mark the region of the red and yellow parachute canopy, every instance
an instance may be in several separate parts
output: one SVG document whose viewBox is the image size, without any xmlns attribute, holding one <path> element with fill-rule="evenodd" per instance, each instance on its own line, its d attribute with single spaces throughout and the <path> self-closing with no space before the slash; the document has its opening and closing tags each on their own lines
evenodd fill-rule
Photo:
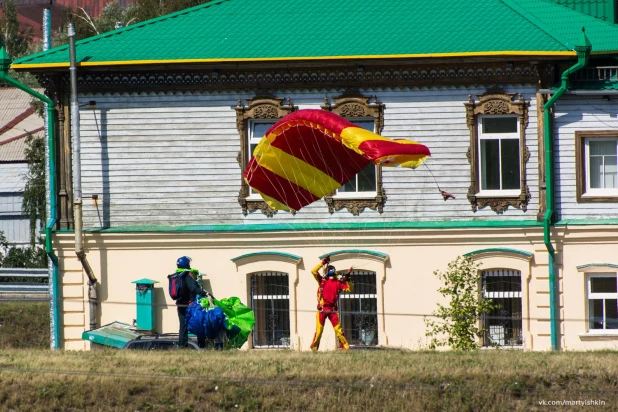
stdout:
<svg viewBox="0 0 618 412">
<path fill-rule="evenodd" d="M 366 130 L 331 112 L 307 109 L 297 111 L 284 117 L 270 128 L 257 146 L 244 173 L 244 177 L 249 186 L 259 193 L 271 208 L 296 211 L 341 187 L 371 162 L 380 166 L 398 166 L 416 168 L 431 154 L 426 146 L 410 140 L 395 140 L 386 138 Z"/>
</svg>

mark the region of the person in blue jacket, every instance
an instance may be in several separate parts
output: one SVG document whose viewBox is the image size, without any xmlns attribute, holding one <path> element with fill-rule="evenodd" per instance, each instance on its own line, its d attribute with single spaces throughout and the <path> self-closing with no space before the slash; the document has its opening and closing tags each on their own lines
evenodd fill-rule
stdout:
<svg viewBox="0 0 618 412">
<path fill-rule="evenodd" d="M 194 278 L 194 274 L 198 273 L 197 269 L 191 269 L 191 258 L 187 256 L 183 256 L 177 259 L 177 268 L 176 273 L 186 272 L 184 276 L 183 289 L 181 293 L 181 297 L 176 302 L 179 321 L 179 348 L 188 347 L 188 329 L 186 321 L 187 308 L 191 303 L 200 297 L 208 297 L 211 295 L 199 286 Z M 198 337 L 198 345 L 201 349 L 205 347 L 205 337 Z"/>
</svg>

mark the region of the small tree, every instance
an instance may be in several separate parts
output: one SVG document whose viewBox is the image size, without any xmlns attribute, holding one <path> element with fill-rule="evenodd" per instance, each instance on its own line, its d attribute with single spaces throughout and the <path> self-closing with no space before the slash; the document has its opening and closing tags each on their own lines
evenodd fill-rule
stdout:
<svg viewBox="0 0 618 412">
<path fill-rule="evenodd" d="M 438 305 L 438 309 L 431 314 L 437 319 L 424 318 L 427 329 L 426 336 L 431 337 L 430 348 L 435 349 L 436 347 L 447 346 L 457 350 L 473 350 L 478 348 L 477 338 L 482 336 L 484 332 L 483 328 L 478 325 L 481 315 L 489 313 L 495 306 L 490 299 L 484 299 L 479 288 L 481 274 L 479 270 L 480 264 L 474 262 L 468 257 L 458 256 L 454 261 L 450 262 L 445 272 L 435 271 L 434 273 L 445 285 L 437 290 L 449 300 L 448 306 Z"/>
</svg>

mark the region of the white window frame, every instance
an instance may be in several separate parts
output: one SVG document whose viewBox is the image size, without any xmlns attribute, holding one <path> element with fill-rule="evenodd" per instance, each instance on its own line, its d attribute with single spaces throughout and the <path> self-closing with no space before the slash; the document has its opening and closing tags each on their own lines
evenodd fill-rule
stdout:
<svg viewBox="0 0 618 412">
<path fill-rule="evenodd" d="M 609 141 L 614 141 L 616 144 L 617 156 L 618 154 L 618 137 L 598 137 L 600 138 L 584 137 L 584 150 L 585 174 L 586 178 L 585 185 L 585 191 L 581 197 L 613 196 L 618 196 L 618 186 L 615 188 L 591 188 L 591 173 L 590 168 L 591 164 L 590 157 L 590 151 L 589 146 L 590 142 Z M 603 183 L 604 179 L 602 179 Z"/>
<path fill-rule="evenodd" d="M 477 150 L 478 154 L 479 186 L 479 193 L 476 195 L 480 197 L 505 196 L 518 196 L 521 192 L 521 176 L 523 172 L 521 169 L 521 156 L 522 156 L 520 144 L 520 124 L 518 115 L 478 115 L 478 145 Z M 482 148 L 481 144 L 483 140 L 496 140 L 500 141 L 505 140 L 515 140 L 517 144 L 519 156 L 518 160 L 519 176 L 520 176 L 519 181 L 520 187 L 516 189 L 498 190 L 486 190 L 482 188 L 482 184 L 484 172 L 482 165 Z M 509 133 L 483 133 L 483 120 L 487 118 L 512 118 L 516 120 L 515 122 L 517 129 L 515 132 Z M 498 159 L 500 166 L 500 185 L 502 188 L 502 171 L 501 158 Z"/>
<path fill-rule="evenodd" d="M 250 160 L 253 154 L 252 144 L 258 145 L 263 136 L 258 138 L 254 137 L 254 126 L 257 124 L 268 124 L 273 125 L 281 119 L 250 119 L 248 122 L 247 138 L 248 158 Z M 249 196 L 246 198 L 249 200 L 262 200 L 262 198 L 253 188 L 249 187 Z"/>
<path fill-rule="evenodd" d="M 359 184 L 358 179 L 360 172 L 355 175 L 354 178 L 356 181 L 356 186 L 357 190 L 354 192 L 342 192 L 338 188 L 333 198 L 371 198 L 375 197 L 378 189 L 378 175 L 377 167 L 374 163 L 374 189 L 371 191 L 358 191 Z M 345 118 L 349 121 L 356 124 L 358 122 L 370 122 L 374 126 L 370 131 L 375 133 L 375 118 L 371 117 L 360 117 L 358 118 Z"/>
<path fill-rule="evenodd" d="M 589 334 L 614 334 L 618 335 L 618 329 L 609 329 L 605 328 L 606 324 L 605 317 L 605 299 L 618 299 L 618 290 L 614 293 L 595 293 L 591 292 L 591 282 L 592 278 L 617 278 L 617 287 L 618 285 L 617 273 L 588 273 L 586 280 L 586 300 L 587 330 Z M 603 309 L 603 329 L 591 329 L 590 299 L 603 299 L 604 304 Z"/>
</svg>

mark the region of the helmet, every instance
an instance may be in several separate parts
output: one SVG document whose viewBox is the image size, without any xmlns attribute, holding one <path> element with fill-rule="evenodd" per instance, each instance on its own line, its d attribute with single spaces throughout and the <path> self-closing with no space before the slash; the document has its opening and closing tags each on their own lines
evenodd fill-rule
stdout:
<svg viewBox="0 0 618 412">
<path fill-rule="evenodd" d="M 192 260 L 190 257 L 186 256 L 181 256 L 183 257 L 178 258 L 177 262 L 177 266 L 178 268 L 189 269 L 192 267 L 190 265 Z"/>
<path fill-rule="evenodd" d="M 337 275 L 336 274 L 336 268 L 334 266 L 330 265 L 328 265 L 327 268 L 326 276 L 328 277 Z"/>
</svg>

